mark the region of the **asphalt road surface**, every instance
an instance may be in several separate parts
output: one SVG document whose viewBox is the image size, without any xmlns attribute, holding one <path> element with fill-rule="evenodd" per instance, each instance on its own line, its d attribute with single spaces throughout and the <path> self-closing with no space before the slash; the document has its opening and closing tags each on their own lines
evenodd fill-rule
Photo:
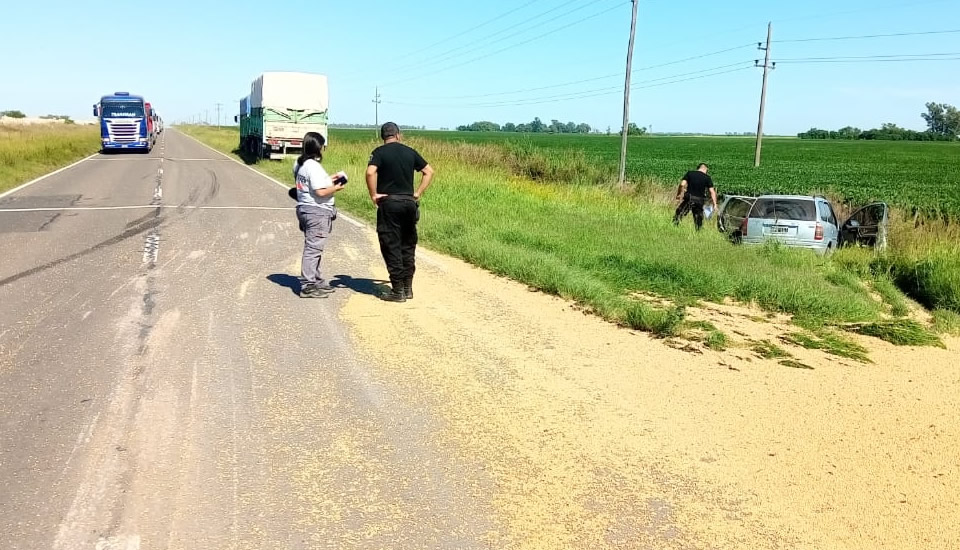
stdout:
<svg viewBox="0 0 960 550">
<path fill-rule="evenodd" d="M 289 197 L 277 184 L 174 131 L 167 131 L 151 154 L 98 155 L 0 200 L 0 549 L 267 548 L 342 548 L 362 539 L 377 547 L 482 547 L 485 511 L 458 488 L 460 473 L 428 439 L 433 420 L 408 409 L 373 379 L 371 366 L 359 358 L 336 314 L 348 295 L 379 291 L 369 272 L 373 250 L 365 228 L 340 220 L 325 268 L 340 290 L 327 300 L 302 300 L 295 295 L 301 239 Z M 358 481 L 350 463 L 323 463 L 333 444 L 342 458 L 346 440 L 361 461 L 381 464 L 376 479 L 364 481 L 364 488 L 407 503 L 399 517 L 377 518 L 384 510 L 342 510 L 322 516 L 302 498 L 311 477 L 296 475 L 305 455 L 333 471 L 341 486 L 323 490 L 350 491 Z M 374 520 L 398 526 L 380 539 L 363 527 Z M 366 426 L 361 442 L 355 428 Z"/>
</svg>

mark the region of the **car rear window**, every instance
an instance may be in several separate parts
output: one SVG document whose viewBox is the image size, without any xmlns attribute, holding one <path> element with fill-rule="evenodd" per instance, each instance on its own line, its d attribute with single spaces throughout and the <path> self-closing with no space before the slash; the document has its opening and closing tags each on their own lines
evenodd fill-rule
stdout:
<svg viewBox="0 0 960 550">
<path fill-rule="evenodd" d="M 794 220 L 801 221 L 815 221 L 817 213 L 815 201 L 811 200 L 797 199 L 784 199 L 766 198 L 757 200 L 749 216 L 753 218 L 774 219 Z"/>
</svg>

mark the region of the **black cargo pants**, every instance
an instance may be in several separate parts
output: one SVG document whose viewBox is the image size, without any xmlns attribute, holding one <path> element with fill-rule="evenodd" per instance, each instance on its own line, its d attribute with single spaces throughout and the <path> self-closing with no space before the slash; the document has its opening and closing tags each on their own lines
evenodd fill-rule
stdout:
<svg viewBox="0 0 960 550">
<path fill-rule="evenodd" d="M 390 195 L 380 201 L 377 213 L 377 229 L 381 250 L 389 275 L 391 283 L 395 287 L 412 282 L 416 268 L 415 263 L 416 246 L 418 241 L 417 226 L 419 219 L 419 203 L 413 196 L 403 195 Z"/>
<path fill-rule="evenodd" d="M 676 210 L 673 220 L 674 225 L 678 225 L 681 221 L 688 213 L 692 213 L 696 229 L 699 230 L 703 227 L 705 197 L 699 196 L 693 196 L 689 194 L 685 194 L 682 201 Z"/>
</svg>

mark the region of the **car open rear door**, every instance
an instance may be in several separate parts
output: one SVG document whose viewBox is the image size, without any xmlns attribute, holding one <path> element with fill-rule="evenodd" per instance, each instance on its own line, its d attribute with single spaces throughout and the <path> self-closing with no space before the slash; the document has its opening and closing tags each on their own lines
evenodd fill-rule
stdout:
<svg viewBox="0 0 960 550">
<path fill-rule="evenodd" d="M 717 225 L 720 231 L 729 235 L 734 242 L 739 242 L 741 237 L 740 232 L 741 224 L 748 214 L 756 199 L 755 197 L 741 196 L 729 196 L 724 201 L 718 213 Z"/>
<path fill-rule="evenodd" d="M 841 245 L 856 245 L 873 247 L 878 250 L 884 250 L 887 245 L 887 237 L 889 221 L 889 208 L 887 204 L 879 202 L 867 205 L 854 212 L 841 226 Z"/>
</svg>

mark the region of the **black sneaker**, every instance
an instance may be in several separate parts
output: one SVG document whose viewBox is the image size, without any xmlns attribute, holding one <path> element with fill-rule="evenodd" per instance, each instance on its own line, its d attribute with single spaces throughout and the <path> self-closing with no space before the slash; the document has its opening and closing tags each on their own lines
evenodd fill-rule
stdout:
<svg viewBox="0 0 960 550">
<path fill-rule="evenodd" d="M 381 299 L 388 302 L 392 302 L 401 303 L 406 301 L 405 293 L 399 289 L 397 290 L 391 290 L 381 295 Z"/>
<path fill-rule="evenodd" d="M 412 288 L 412 283 L 413 282 L 409 281 L 404 284 L 403 293 L 406 300 L 412 300 L 414 296 Z"/>
<path fill-rule="evenodd" d="M 323 292 L 315 285 L 310 284 L 305 286 L 301 288 L 300 295 L 301 298 L 327 298 L 327 293 Z"/>
</svg>

